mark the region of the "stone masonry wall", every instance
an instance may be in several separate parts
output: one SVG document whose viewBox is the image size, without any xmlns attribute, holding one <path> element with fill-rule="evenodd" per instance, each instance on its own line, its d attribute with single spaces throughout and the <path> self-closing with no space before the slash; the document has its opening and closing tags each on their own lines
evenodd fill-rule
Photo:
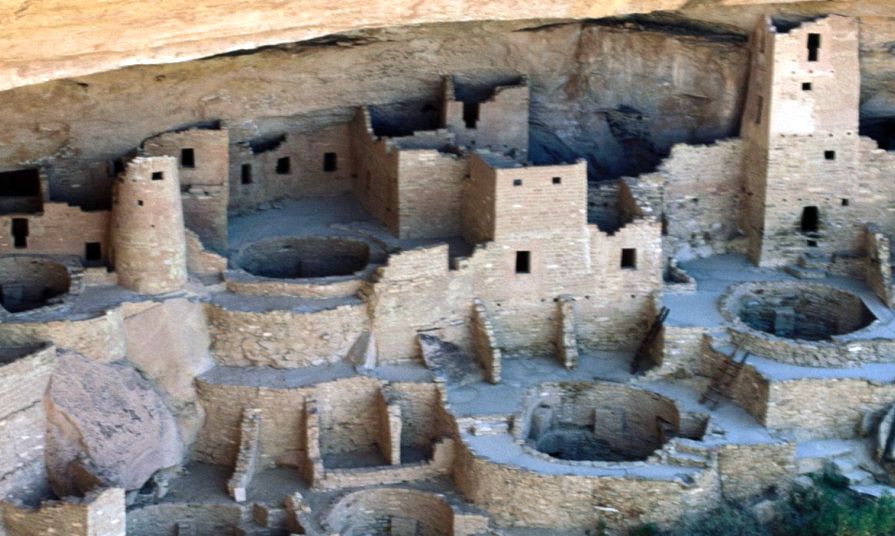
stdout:
<svg viewBox="0 0 895 536">
<path fill-rule="evenodd" d="M 397 184 L 399 179 L 399 153 L 384 140 L 377 138 L 373 131 L 369 110 L 361 108 L 357 112 L 350 126 L 349 134 L 352 140 L 352 153 L 356 168 L 351 191 L 364 208 L 375 218 L 381 222 L 394 234 L 398 234 L 399 228 L 398 209 L 399 205 Z"/>
<path fill-rule="evenodd" d="M 411 239 L 458 236 L 461 232 L 461 204 L 464 178 L 467 173 L 467 159 L 454 154 L 430 150 L 399 150 L 397 183 L 398 193 L 398 238 Z"/>
<path fill-rule="evenodd" d="M 46 322 L 8 322 L 0 323 L 0 339 L 4 345 L 17 346 L 25 346 L 47 342 L 51 342 L 60 348 L 71 349 L 90 359 L 104 363 L 111 362 L 125 357 L 125 347 L 123 317 L 119 308 L 113 308 L 97 316 L 76 320 L 57 320 Z"/>
<path fill-rule="evenodd" d="M 353 135 L 350 124 L 342 123 L 307 132 L 285 132 L 280 143 L 271 148 L 254 153 L 249 142 L 231 145 L 229 176 L 230 180 L 230 209 L 236 212 L 251 209 L 263 203 L 289 197 L 294 198 L 339 195 L 351 190 L 351 177 L 356 171 L 352 149 Z M 326 153 L 335 153 L 335 170 L 330 170 L 323 165 Z M 248 184 L 244 181 L 243 168 L 250 165 L 251 180 Z M 288 159 L 287 167 L 280 159 Z"/>
<path fill-rule="evenodd" d="M 204 244 L 215 251 L 222 252 L 227 250 L 227 212 L 229 201 L 229 132 L 225 129 L 214 130 L 208 129 L 193 129 L 184 131 L 165 133 L 145 141 L 143 145 L 143 152 L 149 156 L 169 156 L 177 159 L 185 226 L 196 232 Z M 191 166 L 188 161 L 185 166 L 182 157 L 184 149 L 192 150 L 194 160 Z"/>
<path fill-rule="evenodd" d="M 44 459 L 46 424 L 46 411 L 42 401 L 56 360 L 56 349 L 52 346 L 31 348 L 0 348 L 0 499 L 7 499 L 39 495 L 46 485 L 46 470 Z"/>
<path fill-rule="evenodd" d="M 718 451 L 718 467 L 724 499 L 740 501 L 762 494 L 771 489 L 785 492 L 796 473 L 795 460 L 795 443 L 782 442 L 769 444 L 742 444 L 721 446 Z"/>
<path fill-rule="evenodd" d="M 354 302 L 314 311 L 298 312 L 287 309 L 246 311 L 211 303 L 206 306 L 212 345 L 211 350 L 218 363 L 230 366 L 255 366 L 298 367 L 337 362 L 343 360 L 357 339 L 368 327 L 367 307 L 365 303 Z"/>
<path fill-rule="evenodd" d="M 88 211 L 63 203 L 45 203 L 41 214 L 4 215 L 0 217 L 0 228 L 5 229 L 0 236 L 0 254 L 9 253 L 33 253 L 63 255 L 75 255 L 85 260 L 86 243 L 99 243 L 103 260 L 108 259 L 109 245 L 109 228 L 110 212 L 105 210 Z M 14 248 L 12 230 L 12 218 L 25 218 L 28 222 L 27 248 Z"/>
<path fill-rule="evenodd" d="M 473 129 L 468 128 L 464 119 L 464 109 L 463 102 L 455 100 L 454 83 L 450 78 L 445 81 L 444 121 L 445 127 L 456 135 L 458 145 L 480 148 L 489 148 L 502 152 L 513 149 L 526 153 L 529 145 L 529 118 L 530 92 L 526 81 L 514 86 L 498 86 L 487 100 L 478 104 L 478 118 Z"/>
<path fill-rule="evenodd" d="M 3 519 L 6 525 L 6 536 L 32 536 L 36 534 L 48 534 L 61 533 L 67 536 L 125 536 L 125 510 L 124 490 L 117 488 L 110 488 L 101 491 L 93 492 L 76 502 L 60 501 L 43 502 L 38 509 L 20 508 L 7 503 L 2 504 Z"/>
</svg>

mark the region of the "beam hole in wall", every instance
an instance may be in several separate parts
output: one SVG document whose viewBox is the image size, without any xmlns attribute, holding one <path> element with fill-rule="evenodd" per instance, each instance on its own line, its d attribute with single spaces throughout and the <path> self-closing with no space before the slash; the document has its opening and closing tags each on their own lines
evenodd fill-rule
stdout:
<svg viewBox="0 0 895 536">
<path fill-rule="evenodd" d="M 164 179 L 164 173 L 162 172 L 153 172 L 151 175 L 151 180 L 156 181 L 160 181 Z"/>
<path fill-rule="evenodd" d="M 818 61 L 819 55 L 819 51 L 821 44 L 821 35 L 817 33 L 809 33 L 807 38 L 808 60 L 810 62 L 814 62 Z"/>
<path fill-rule="evenodd" d="M 802 83 L 802 90 L 805 91 L 811 91 L 812 89 L 812 83 L 810 82 L 806 82 Z"/>
<path fill-rule="evenodd" d="M 841 201 L 841 206 L 846 207 L 850 205 L 850 200 L 846 198 L 842 198 Z"/>
<path fill-rule="evenodd" d="M 513 182 L 513 186 L 515 187 L 522 186 L 523 182 L 523 180 L 521 179 L 514 179 Z"/>
<path fill-rule="evenodd" d="M 289 156 L 285 157 L 282 157 L 277 160 L 276 167 L 276 173 L 282 175 L 286 175 L 290 174 L 291 170 L 291 160 Z"/>
<path fill-rule="evenodd" d="M 808 206 L 803 208 L 803 209 L 800 221 L 800 229 L 803 234 L 819 232 L 819 211 L 817 206 Z"/>
<path fill-rule="evenodd" d="M 27 248 L 27 238 L 29 234 L 29 221 L 25 218 L 13 218 L 11 221 L 11 233 L 13 237 L 13 244 L 15 249 L 23 249 Z"/>
<path fill-rule="evenodd" d="M 70 277 L 67 268 L 61 264 L 44 258 L 24 256 L 0 257 L 0 305 L 9 312 L 15 313 L 34 309 L 47 305 L 50 300 L 69 291 L 70 283 Z"/>
<path fill-rule="evenodd" d="M 562 182 L 562 178 L 560 177 L 553 177 L 552 180 L 552 184 L 556 185 L 560 185 Z"/>
<path fill-rule="evenodd" d="M 195 168 L 195 153 L 194 149 L 190 148 L 183 148 L 181 152 L 180 164 L 182 168 Z"/>
<path fill-rule="evenodd" d="M 623 248 L 621 252 L 621 268 L 626 269 L 636 269 L 637 252 L 635 248 Z"/>
<path fill-rule="evenodd" d="M 830 161 L 832 161 L 836 159 L 836 152 L 831 150 L 828 150 L 824 152 L 824 156 L 825 160 Z"/>
<path fill-rule="evenodd" d="M 530 262 L 530 251 L 517 251 L 515 259 L 515 273 L 520 274 L 526 274 L 530 273 L 531 269 Z"/>
<path fill-rule="evenodd" d="M 241 184 L 246 185 L 253 183 L 253 179 L 252 168 L 251 164 L 245 163 L 247 164 L 242 164 L 241 169 Z"/>
<path fill-rule="evenodd" d="M 328 172 L 332 172 L 336 171 L 338 166 L 337 159 L 337 154 L 334 152 L 324 152 L 323 167 L 323 171 Z"/>
</svg>

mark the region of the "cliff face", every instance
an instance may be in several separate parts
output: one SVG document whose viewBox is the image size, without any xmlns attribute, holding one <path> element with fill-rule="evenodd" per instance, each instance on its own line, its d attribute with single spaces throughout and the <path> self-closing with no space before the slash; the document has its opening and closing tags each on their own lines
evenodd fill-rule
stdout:
<svg viewBox="0 0 895 536">
<path fill-rule="evenodd" d="M 765 0 L 552 0 L 548 2 L 532 2 L 524 0 L 390 0 L 321 2 L 312 0 L 267 0 L 260 2 L 225 0 L 162 0 L 151 2 L 132 0 L 53 0 L 37 2 L 30 0 L 1 0 L 0 9 L 0 90 L 31 83 L 103 71 L 127 65 L 181 61 L 231 51 L 305 40 L 330 34 L 367 28 L 380 28 L 439 22 L 489 20 L 580 19 L 679 9 L 691 4 L 725 6 L 769 3 Z"/>
<path fill-rule="evenodd" d="M 495 2 L 472 6 L 461 16 L 445 8 L 431 13 L 421 6 L 392 16 L 391 22 L 480 17 L 589 16 L 651 8 L 682 8 L 645 17 L 588 21 L 551 20 L 491 22 L 462 22 L 369 29 L 330 35 L 320 39 L 185 62 L 138 66 L 30 85 L 0 92 L 0 170 L 35 163 L 47 163 L 56 179 L 76 181 L 103 160 L 121 157 L 154 133 L 218 119 L 226 121 L 236 139 L 253 139 L 288 129 L 311 130 L 350 118 L 354 105 L 381 105 L 379 119 L 407 126 L 410 117 L 439 106 L 442 76 L 461 73 L 470 82 L 494 83 L 527 73 L 532 85 L 532 158 L 544 161 L 587 155 L 596 178 L 635 174 L 651 168 L 675 142 L 706 142 L 736 134 L 748 72 L 747 35 L 761 13 L 795 17 L 834 12 L 856 16 L 861 24 L 862 84 L 862 118 L 872 122 L 895 114 L 895 18 L 888 0 L 839 1 L 762 4 L 740 0 L 686 2 L 666 2 L 591 2 L 571 5 L 551 3 L 549 11 L 521 5 L 512 8 Z M 0 87 L 128 63 L 171 60 L 323 33 L 337 27 L 318 25 L 301 33 L 267 32 L 269 39 L 252 38 L 269 25 L 312 21 L 323 12 L 294 13 L 280 21 L 270 11 L 246 34 L 235 35 L 235 13 L 222 4 L 213 12 L 197 8 L 190 19 L 179 18 L 174 8 L 164 20 L 150 17 L 158 5 L 129 13 L 115 33 L 113 53 L 107 30 L 101 43 L 67 52 L 80 39 L 98 39 L 97 33 L 57 29 L 66 42 L 54 48 L 44 33 L 54 26 L 32 28 L 45 9 L 25 5 L 0 38 Z M 350 3 L 332 21 L 349 21 L 356 26 L 386 24 L 373 5 L 367 18 L 353 18 Z M 71 18 L 71 28 L 100 26 L 125 3 L 110 2 L 100 18 Z M 267 2 L 251 9 L 286 10 L 286 5 Z M 188 19 L 195 23 L 192 37 L 178 30 Z M 33 29 L 27 48 L 20 33 L 27 25 Z M 127 50 L 139 38 L 145 39 L 145 48 Z M 141 17 L 146 21 L 136 32 L 131 21 Z M 6 74 L 16 56 L 15 78 Z M 214 21 L 215 32 L 197 23 Z"/>
</svg>

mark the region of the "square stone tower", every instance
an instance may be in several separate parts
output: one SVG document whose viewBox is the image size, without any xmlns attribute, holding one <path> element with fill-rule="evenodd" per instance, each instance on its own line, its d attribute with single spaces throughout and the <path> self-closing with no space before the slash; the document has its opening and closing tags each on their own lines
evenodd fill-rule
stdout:
<svg viewBox="0 0 895 536">
<path fill-rule="evenodd" d="M 780 266 L 795 262 L 804 256 L 824 259 L 838 253 L 859 251 L 864 231 L 859 199 L 857 207 L 849 195 L 856 185 L 860 160 L 858 127 L 860 87 L 857 23 L 853 19 L 835 15 L 794 25 L 763 17 L 752 36 L 752 61 L 750 83 L 742 119 L 741 134 L 745 144 L 744 175 L 745 200 L 740 224 L 747 233 L 750 259 L 762 266 Z"/>
</svg>

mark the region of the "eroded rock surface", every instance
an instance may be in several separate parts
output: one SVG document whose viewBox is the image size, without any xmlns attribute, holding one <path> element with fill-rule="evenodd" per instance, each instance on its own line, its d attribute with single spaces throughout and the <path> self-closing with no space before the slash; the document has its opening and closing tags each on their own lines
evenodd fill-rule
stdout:
<svg viewBox="0 0 895 536">
<path fill-rule="evenodd" d="M 135 370 L 125 366 L 97 364 L 71 351 L 59 355 L 57 366 L 52 377 L 47 399 L 48 416 L 47 459 L 49 479 L 55 493 L 60 496 L 82 493 L 97 484 L 133 489 L 140 488 L 157 470 L 181 463 L 182 445 L 174 419 L 161 398 Z"/>
</svg>

